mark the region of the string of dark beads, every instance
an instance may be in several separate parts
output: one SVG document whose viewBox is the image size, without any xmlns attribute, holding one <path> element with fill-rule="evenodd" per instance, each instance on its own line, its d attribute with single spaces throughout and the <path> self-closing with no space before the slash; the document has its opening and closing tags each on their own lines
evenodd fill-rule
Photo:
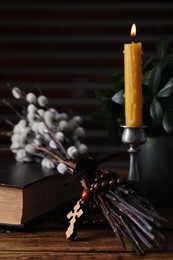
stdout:
<svg viewBox="0 0 173 260">
<path fill-rule="evenodd" d="M 99 192 L 105 192 L 109 190 L 113 190 L 124 183 L 125 183 L 124 179 L 123 178 L 118 176 L 117 173 L 110 171 L 106 171 L 104 172 L 100 170 L 98 170 L 95 174 L 94 180 L 93 181 L 88 188 L 84 189 L 81 196 L 82 202 L 85 203 L 91 201 L 93 197 L 93 195 Z M 91 202 L 90 204 L 92 204 Z M 93 205 L 92 206 L 93 208 Z"/>
</svg>

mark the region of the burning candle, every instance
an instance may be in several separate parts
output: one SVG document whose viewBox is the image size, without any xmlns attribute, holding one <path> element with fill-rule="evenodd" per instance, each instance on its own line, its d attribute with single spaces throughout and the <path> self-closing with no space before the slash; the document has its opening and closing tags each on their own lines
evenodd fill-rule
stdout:
<svg viewBox="0 0 173 260">
<path fill-rule="evenodd" d="M 142 45 L 140 42 L 134 43 L 134 39 L 136 35 L 136 27 L 134 23 L 131 30 L 132 43 L 126 44 L 124 46 L 124 64 L 125 86 L 125 121 L 127 126 L 138 127 L 138 126 L 142 126 Z"/>
</svg>

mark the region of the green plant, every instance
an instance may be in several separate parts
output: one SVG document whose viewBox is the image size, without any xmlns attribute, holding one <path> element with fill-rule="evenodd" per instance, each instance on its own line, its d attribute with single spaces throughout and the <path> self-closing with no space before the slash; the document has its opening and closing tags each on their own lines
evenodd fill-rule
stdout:
<svg viewBox="0 0 173 260">
<path fill-rule="evenodd" d="M 173 54 L 169 53 L 170 42 L 168 38 L 162 38 L 157 41 L 156 46 L 157 51 L 155 55 L 146 58 L 144 55 L 143 60 L 143 81 L 142 85 L 143 97 L 143 123 L 149 126 L 148 131 L 148 135 L 165 134 L 169 134 L 173 133 Z M 112 75 L 112 79 L 116 82 L 114 88 L 107 92 L 103 93 L 96 91 L 96 97 L 102 105 L 93 113 L 93 118 L 95 122 L 105 124 L 107 128 L 109 136 L 112 141 L 117 143 L 120 139 L 120 124 L 124 124 L 124 74 L 122 71 Z"/>
</svg>

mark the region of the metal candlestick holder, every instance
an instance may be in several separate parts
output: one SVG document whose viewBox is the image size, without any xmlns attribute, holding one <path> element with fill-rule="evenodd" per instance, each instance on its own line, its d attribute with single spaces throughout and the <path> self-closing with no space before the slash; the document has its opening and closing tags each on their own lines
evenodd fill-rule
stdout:
<svg viewBox="0 0 173 260">
<path fill-rule="evenodd" d="M 132 182 L 139 182 L 139 174 L 137 158 L 139 150 L 138 146 L 145 143 L 147 139 L 147 137 L 145 133 L 145 130 L 146 126 L 137 127 L 133 127 L 124 125 L 120 126 L 124 129 L 122 135 L 122 139 L 121 139 L 123 143 L 129 145 L 129 149 L 127 151 L 129 152 L 130 156 L 130 163 L 129 167 L 128 180 Z"/>
</svg>

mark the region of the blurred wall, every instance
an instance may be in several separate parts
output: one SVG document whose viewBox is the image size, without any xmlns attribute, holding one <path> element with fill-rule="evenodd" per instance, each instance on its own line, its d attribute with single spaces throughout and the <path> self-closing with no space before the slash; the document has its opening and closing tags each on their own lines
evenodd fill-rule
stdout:
<svg viewBox="0 0 173 260">
<path fill-rule="evenodd" d="M 110 151 L 114 149 L 109 143 L 105 129 L 93 123 L 90 116 L 94 109 L 98 107 L 98 103 L 95 97 L 95 89 L 102 90 L 110 89 L 114 84 L 109 78 L 113 72 L 123 67 L 123 43 L 131 41 L 129 34 L 132 23 L 136 22 L 137 28 L 137 41 L 142 41 L 144 54 L 149 54 L 153 53 L 156 40 L 163 35 L 170 35 L 172 40 L 173 22 L 173 1 L 150 1 L 146 0 L 140 1 L 100 0 L 41 0 L 0 0 L 0 98 L 7 98 L 13 103 L 11 96 L 11 87 L 18 86 L 27 91 L 37 90 L 38 86 L 50 99 L 51 105 L 57 107 L 58 110 L 68 112 L 69 109 L 75 113 L 83 116 L 84 126 L 87 132 L 87 141 L 91 152 Z M 14 114 L 0 103 L 0 120 L 1 128 L 7 128 L 3 122 L 4 118 L 14 119 Z M 3 146 L 3 139 L 1 139 L 1 146 Z"/>
</svg>

